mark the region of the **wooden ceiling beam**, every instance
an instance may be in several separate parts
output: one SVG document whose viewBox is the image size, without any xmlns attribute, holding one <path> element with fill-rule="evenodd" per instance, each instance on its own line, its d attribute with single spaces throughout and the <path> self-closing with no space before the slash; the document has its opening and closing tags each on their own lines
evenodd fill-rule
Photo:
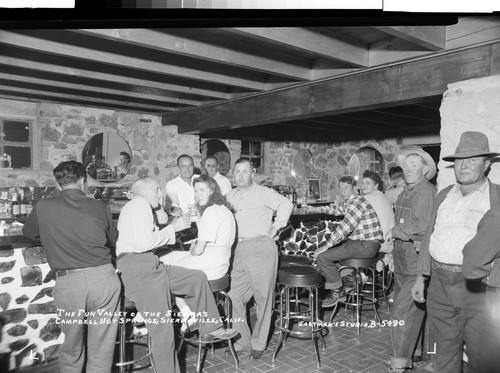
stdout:
<svg viewBox="0 0 500 373">
<path fill-rule="evenodd" d="M 151 72 L 168 76 L 174 76 L 197 81 L 222 82 L 226 85 L 244 88 L 250 90 L 263 91 L 267 88 L 264 76 L 259 76 L 255 73 L 243 73 L 234 76 L 222 73 L 206 71 L 200 70 L 201 66 L 194 67 L 182 66 L 159 62 L 139 57 L 133 57 L 129 55 L 123 55 L 97 49 L 92 49 L 77 45 L 64 43 L 48 39 L 55 35 L 61 38 L 64 36 L 65 30 L 27 30 L 13 32 L 5 30 L 0 30 L 0 42 L 9 45 L 67 57 L 76 58 L 85 61 L 90 61 L 109 66 L 110 71 L 114 65 L 124 68 Z"/>
<path fill-rule="evenodd" d="M 215 90 L 204 89 L 183 85 L 143 79 L 121 75 L 110 73 L 103 73 L 85 69 L 65 66 L 13 57 L 0 55 L 0 64 L 28 69 L 36 73 L 42 74 L 47 72 L 60 74 L 67 81 L 73 80 L 81 78 L 86 79 L 96 79 L 105 83 L 114 83 L 118 82 L 134 86 L 158 89 L 172 92 L 182 98 L 188 99 L 197 96 L 207 97 L 214 100 L 234 98 L 236 95 L 230 94 Z"/>
<path fill-rule="evenodd" d="M 80 94 L 70 94 L 63 92 L 55 92 L 36 89 L 14 87 L 4 84 L 0 80 L 0 92 L 9 98 L 17 97 L 22 99 L 37 98 L 44 99 L 42 101 L 69 104 L 81 104 L 86 106 L 91 105 L 99 107 L 114 108 L 121 108 L 128 111 L 150 112 L 154 111 L 160 115 L 170 110 L 166 105 L 153 105 L 124 100 L 99 97 L 91 97 Z M 170 108 L 172 111 L 176 108 Z"/>
<path fill-rule="evenodd" d="M 123 89 L 111 89 L 96 85 L 85 85 L 78 83 L 69 83 L 51 79 L 37 78 L 9 73 L 0 72 L 0 79 L 8 81 L 15 87 L 17 82 L 37 85 L 49 87 L 56 89 L 60 88 L 69 89 L 76 91 L 94 91 L 99 94 L 106 94 L 125 97 L 132 101 L 139 99 L 140 100 L 145 100 L 154 102 L 156 104 L 160 104 L 164 103 L 166 110 L 170 111 L 172 109 L 171 105 L 175 105 L 177 108 L 182 107 L 187 107 L 200 106 L 199 102 L 192 100 L 181 99 L 159 95 L 148 94 L 132 91 L 127 91 Z"/>
<path fill-rule="evenodd" d="M 498 74 L 500 69 L 493 62 L 500 58 L 500 40 L 483 45 L 446 52 L 438 53 L 428 57 L 368 70 L 358 73 L 300 85 L 251 96 L 218 104 L 213 104 L 194 109 L 182 110 L 162 116 L 163 125 L 178 125 L 179 133 L 199 133 L 209 130 L 257 126 L 265 124 L 372 109 L 389 106 L 408 104 L 434 96 L 442 95 L 446 91 L 448 84 L 458 81 Z"/>
<path fill-rule="evenodd" d="M 164 33 L 160 30 L 142 29 L 78 29 L 66 31 L 107 39 L 118 42 L 154 49 L 160 51 L 234 67 L 271 74 L 302 81 L 311 80 L 311 71 L 307 59 L 292 58 L 290 55 L 287 59 L 272 58 L 274 54 L 269 51 L 260 53 L 251 45 L 242 46 L 240 50 L 219 46 L 224 42 L 216 35 L 212 35 L 207 43 L 188 36 L 192 29 L 186 29 L 186 31 L 168 30 Z M 196 29 L 195 31 L 198 35 L 204 32 L 208 34 L 210 30 Z"/>
<path fill-rule="evenodd" d="M 368 66 L 368 50 L 367 46 L 357 41 L 351 40 L 344 40 L 340 37 L 334 38 L 330 35 L 326 35 L 318 30 L 294 27 L 280 27 L 278 28 L 237 28 L 223 29 L 226 31 L 262 40 L 269 43 L 283 46 L 294 49 L 301 52 L 314 53 L 319 57 L 323 57 L 344 63 L 349 66 L 362 67 Z"/>
<path fill-rule="evenodd" d="M 376 26 L 375 28 L 388 34 L 415 44 L 432 51 L 439 51 L 445 49 L 446 39 L 446 26 Z"/>
</svg>

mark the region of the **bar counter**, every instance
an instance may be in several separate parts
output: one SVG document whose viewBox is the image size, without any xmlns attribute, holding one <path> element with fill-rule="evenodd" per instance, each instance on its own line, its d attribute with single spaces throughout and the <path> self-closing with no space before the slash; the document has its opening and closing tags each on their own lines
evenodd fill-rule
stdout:
<svg viewBox="0 0 500 373">
<path fill-rule="evenodd" d="M 53 288 L 55 284 L 53 273 L 50 271 L 43 248 L 39 242 L 35 242 L 21 234 L 21 224 L 5 230 L 6 235 L 0 236 L 0 318 L 3 323 L 3 348 L 0 352 L 9 362 L 10 370 L 22 367 L 48 365 L 59 357 L 59 349 L 64 337 L 57 322 L 57 310 L 52 295 Z M 295 209 L 286 228 L 281 231 L 278 246 L 282 255 L 300 255 L 310 257 L 313 251 L 328 238 L 336 223 L 342 216 L 320 212 L 317 206 Z M 177 235 L 183 243 L 193 235 L 193 231 L 187 230 Z M 157 254 L 161 255 L 180 247 L 162 247 Z M 18 223 L 24 223 L 25 219 L 17 218 Z M 113 218 L 118 219 L 118 213 L 113 213 Z"/>
</svg>

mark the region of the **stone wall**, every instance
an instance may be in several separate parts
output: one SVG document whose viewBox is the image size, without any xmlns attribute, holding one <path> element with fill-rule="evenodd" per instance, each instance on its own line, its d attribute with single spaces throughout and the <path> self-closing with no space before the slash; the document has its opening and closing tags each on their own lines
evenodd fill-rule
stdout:
<svg viewBox="0 0 500 373">
<path fill-rule="evenodd" d="M 5 324 L 3 328 L 0 345 L 0 353 L 11 352 L 10 363 L 10 368 L 34 365 L 57 358 L 59 354 L 59 348 L 64 339 L 59 326 L 56 322 L 56 309 L 52 295 L 55 282 L 46 260 L 45 254 L 42 248 L 38 246 L 5 250 L 0 250 L 0 281 L 1 285 L 0 298 L 0 314 Z"/>
<path fill-rule="evenodd" d="M 313 163 L 313 167 L 307 178 L 315 178 L 320 179 L 321 191 L 323 201 L 333 201 L 337 192 L 339 178 L 349 174 L 349 169 L 348 167 L 350 158 L 359 148 L 367 146 L 374 148 L 380 152 L 384 160 L 384 173 L 383 178 L 387 183 L 389 178 L 387 173 L 389 168 L 396 165 L 395 159 L 395 155 L 401 148 L 402 139 L 369 139 L 364 141 L 337 143 L 334 141 L 326 143 L 301 143 L 277 142 L 269 143 L 266 149 L 269 154 L 266 161 L 266 170 L 269 170 L 268 175 L 274 184 L 296 185 L 297 189 L 304 190 L 305 184 L 292 175 L 292 167 L 294 157 L 299 149 L 305 149 L 309 151 L 312 156 Z"/>
<path fill-rule="evenodd" d="M 55 182 L 52 175 L 52 170 L 58 163 L 68 160 L 81 160 L 84 145 L 93 135 L 103 132 L 113 132 L 121 136 L 128 142 L 132 152 L 132 166 L 128 175 L 118 183 L 107 184 L 115 186 L 128 185 L 139 177 L 148 175 L 157 178 L 163 185 L 178 174 L 176 159 L 182 153 L 194 155 L 195 166 L 199 167 L 201 159 L 199 148 L 199 137 L 194 135 L 179 135 L 176 126 L 163 127 L 159 116 L 148 115 L 86 107 L 43 103 L 33 103 L 0 99 L 0 115 L 33 119 L 33 170 L 0 171 L 0 186 L 54 186 Z M 89 185 L 104 185 L 91 180 Z"/>
<path fill-rule="evenodd" d="M 450 84 L 444 96 L 440 110 L 442 119 L 441 128 L 441 156 L 454 154 L 462 133 L 466 131 L 481 131 L 489 137 L 490 150 L 500 152 L 500 74 L 489 77 L 464 81 Z M 453 184 L 455 180 L 452 162 L 446 162 L 441 160 L 438 165 L 440 172 L 437 180 L 439 189 L 442 189 L 448 185 Z M 493 163 L 489 177 L 494 183 L 500 183 L 500 165 L 498 161 Z"/>
</svg>

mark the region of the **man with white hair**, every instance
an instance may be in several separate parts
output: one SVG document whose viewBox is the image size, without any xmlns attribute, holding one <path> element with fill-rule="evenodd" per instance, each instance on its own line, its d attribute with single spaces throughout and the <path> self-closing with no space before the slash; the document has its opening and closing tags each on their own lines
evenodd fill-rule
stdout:
<svg viewBox="0 0 500 373">
<path fill-rule="evenodd" d="M 171 293 L 180 296 L 185 296 L 185 301 L 192 311 L 210 322 L 200 322 L 199 329 L 201 340 L 206 341 L 217 339 L 229 339 L 237 335 L 236 331 L 222 328 L 220 316 L 205 274 L 201 271 L 162 264 L 159 259 L 151 250 L 163 245 L 175 242 L 175 232 L 183 230 L 190 226 L 189 216 L 175 217 L 170 224 L 160 230 L 155 220 L 155 209 L 159 206 L 162 196 L 160 186 L 154 178 L 146 177 L 135 182 L 131 188 L 132 200 L 122 208 L 118 222 L 119 237 L 117 243 L 117 264 L 124 286 L 125 296 L 135 303 L 138 310 L 142 315 L 152 339 L 152 355 L 158 372 L 180 372 L 175 349 L 173 326 L 171 320 Z"/>
</svg>

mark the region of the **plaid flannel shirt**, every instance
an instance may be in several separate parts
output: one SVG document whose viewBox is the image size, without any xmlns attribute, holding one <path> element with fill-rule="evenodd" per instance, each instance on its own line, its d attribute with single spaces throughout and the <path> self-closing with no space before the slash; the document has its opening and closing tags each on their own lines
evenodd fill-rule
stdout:
<svg viewBox="0 0 500 373">
<path fill-rule="evenodd" d="M 348 238 L 352 240 L 383 241 L 383 232 L 379 220 L 375 211 L 366 199 L 362 196 L 352 195 L 349 199 L 345 201 L 343 206 L 344 214 L 344 218 L 339 224 L 334 232 L 332 233 L 329 244 L 335 245 L 343 241 Z"/>
</svg>

